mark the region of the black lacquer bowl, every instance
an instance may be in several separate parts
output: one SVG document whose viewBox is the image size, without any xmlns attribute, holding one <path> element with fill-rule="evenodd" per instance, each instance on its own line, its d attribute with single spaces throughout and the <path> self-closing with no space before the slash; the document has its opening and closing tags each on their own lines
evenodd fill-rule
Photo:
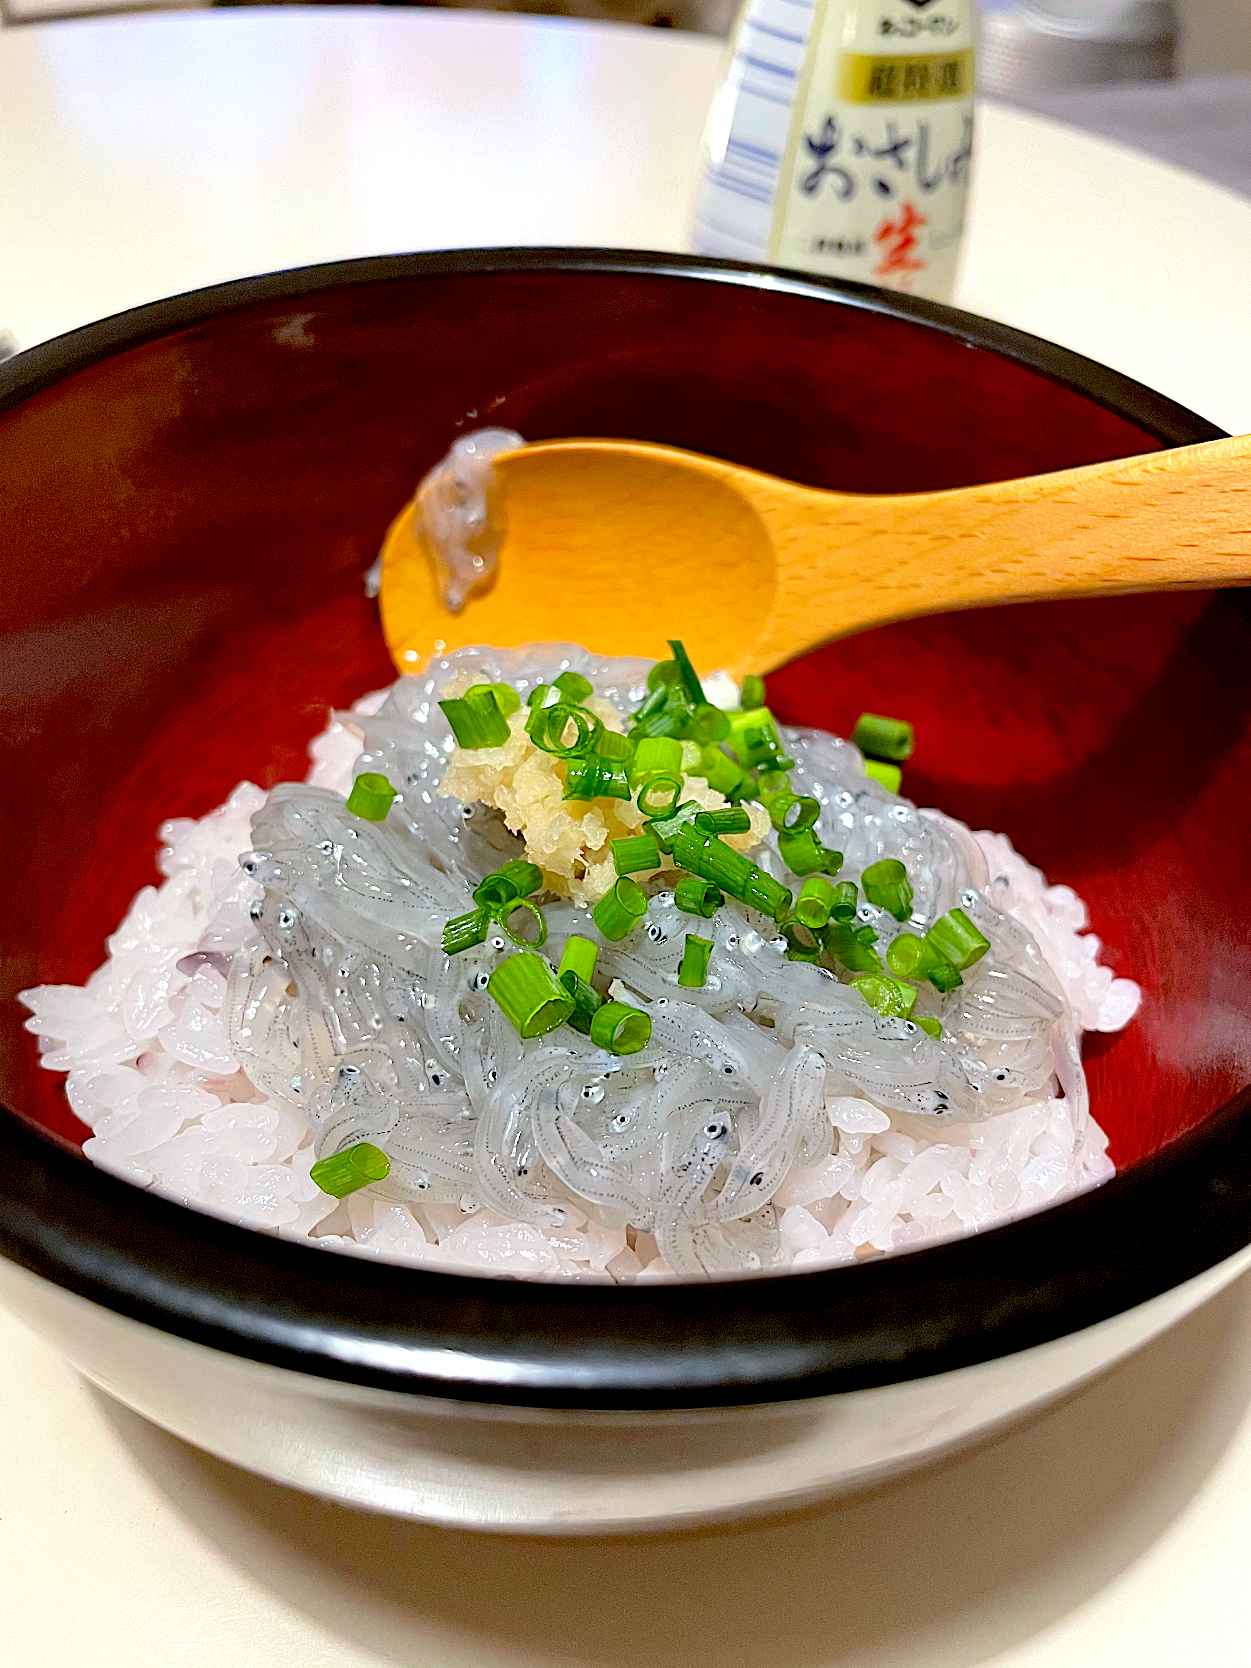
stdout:
<svg viewBox="0 0 1251 1668">
<path fill-rule="evenodd" d="M 867 1266 L 683 1287 L 529 1284 L 392 1267 L 288 1244 L 157 1199 L 87 1164 L 59 1080 L 41 1071 L 13 994 L 24 985 L 84 980 L 136 888 L 153 879 L 154 830 L 167 815 L 203 815 L 239 781 L 297 778 L 325 713 L 392 675 L 361 579 L 395 510 L 461 427 L 504 422 L 531 437 L 592 433 L 672 442 L 822 486 L 861 491 L 921 490 L 1003 478 L 1212 438 L 1209 424 L 1106 369 L 996 324 L 871 290 L 699 259 L 608 252 L 492 251 L 376 259 L 263 277 L 161 302 L 58 339 L 0 367 L 0 639 L 5 791 L 0 1052 L 0 1286 L 8 1300 L 113 1394 L 213 1452 L 316 1491 L 434 1520 L 558 1530 L 634 1525 L 792 1501 L 903 1469 L 1057 1394 L 1166 1326 L 1246 1265 L 1251 1224 L 1251 955 L 1245 899 L 1229 878 L 1245 870 L 1251 619 L 1231 592 L 1016 607 L 897 626 L 818 650 L 769 680 L 778 715 L 844 731 L 865 706 L 907 712 L 924 738 L 906 784 L 917 800 L 1009 833 L 1030 858 L 1086 896 L 1112 966 L 1144 985 L 1144 1006 L 1128 1031 L 1087 1048 L 1093 1103 L 1121 1172 L 1099 1191 L 1010 1226 Z"/>
</svg>

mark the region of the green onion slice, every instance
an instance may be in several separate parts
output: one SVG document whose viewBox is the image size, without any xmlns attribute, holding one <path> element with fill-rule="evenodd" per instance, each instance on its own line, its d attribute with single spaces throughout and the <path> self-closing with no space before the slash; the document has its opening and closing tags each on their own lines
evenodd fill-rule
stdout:
<svg viewBox="0 0 1251 1668">
<path fill-rule="evenodd" d="M 346 801 L 346 811 L 367 821 L 380 822 L 385 819 L 397 792 L 386 776 L 379 773 L 365 772 L 356 778 Z"/>
<path fill-rule="evenodd" d="M 632 795 L 625 761 L 603 756 L 597 747 L 591 754 L 566 761 L 566 780 L 562 800 L 589 800 L 604 797 L 628 800 Z"/>
<path fill-rule="evenodd" d="M 829 923 L 834 896 L 834 888 L 827 879 L 815 875 L 803 881 L 795 907 L 795 917 L 802 925 L 811 930 L 821 929 Z"/>
<path fill-rule="evenodd" d="M 867 758 L 864 766 L 866 775 L 874 779 L 890 793 L 897 794 L 901 785 L 902 773 L 896 765 L 882 762 Z"/>
<path fill-rule="evenodd" d="M 625 762 L 631 760 L 635 751 L 634 745 L 626 735 L 605 728 L 596 736 L 595 751 L 600 757 L 617 762 Z"/>
<path fill-rule="evenodd" d="M 856 978 L 852 982 L 870 1006 L 884 1016 L 908 1018 L 915 1004 L 917 993 L 916 988 L 884 975 L 874 974 Z"/>
<path fill-rule="evenodd" d="M 690 728 L 693 738 L 702 745 L 717 744 L 727 739 L 730 733 L 730 721 L 728 715 L 711 703 L 704 702 L 696 708 L 690 722 Z"/>
<path fill-rule="evenodd" d="M 694 876 L 685 876 L 675 885 L 674 900 L 678 908 L 684 912 L 705 919 L 711 919 L 724 904 L 724 894 L 718 887 L 707 881 Z"/>
<path fill-rule="evenodd" d="M 905 761 L 911 756 L 914 745 L 914 727 L 905 721 L 870 713 L 862 713 L 857 720 L 850 739 L 855 746 L 867 757 L 880 760 Z"/>
<path fill-rule="evenodd" d="M 511 956 L 498 964 L 488 980 L 488 990 L 523 1039 L 544 1035 L 566 1021 L 574 1007 L 574 1001 L 543 957 L 529 950 Z"/>
<path fill-rule="evenodd" d="M 833 919 L 822 935 L 822 941 L 827 951 L 838 961 L 852 972 L 863 973 L 881 973 L 881 964 L 879 958 L 869 945 L 856 936 L 848 923 Z"/>
<path fill-rule="evenodd" d="M 636 787 L 660 775 L 672 778 L 682 776 L 683 752 L 682 743 L 672 736 L 654 736 L 641 738 L 634 748 L 629 772 L 631 785 Z"/>
<path fill-rule="evenodd" d="M 465 692 L 464 699 L 471 707 L 480 710 L 488 710 L 491 705 L 506 719 L 520 708 L 520 696 L 517 691 L 507 684 L 499 683 L 489 683 L 473 686 Z"/>
<path fill-rule="evenodd" d="M 662 851 L 668 853 L 673 850 L 673 842 L 680 832 L 694 830 L 696 817 L 702 809 L 695 800 L 681 802 L 669 815 L 647 821 L 646 830 L 656 838 Z"/>
<path fill-rule="evenodd" d="M 658 774 L 649 779 L 639 791 L 636 802 L 640 811 L 648 818 L 663 818 L 672 814 L 677 808 L 682 789 L 682 782 L 679 776 L 668 774 Z"/>
<path fill-rule="evenodd" d="M 751 817 L 744 809 L 734 807 L 701 812 L 695 816 L 695 826 L 703 832 L 712 835 L 721 835 L 748 832 L 751 827 Z"/>
<path fill-rule="evenodd" d="M 943 1033 L 941 1023 L 937 1018 L 923 1016 L 914 1018 L 913 1022 L 935 1040 L 941 1039 Z"/>
<path fill-rule="evenodd" d="M 315 1162 L 310 1169 L 310 1178 L 322 1191 L 333 1197 L 341 1199 L 362 1188 L 387 1177 L 390 1171 L 390 1160 L 381 1149 L 369 1142 L 359 1142 L 341 1152 Z"/>
<path fill-rule="evenodd" d="M 669 642 L 684 690 L 692 705 L 697 709 L 708 704 L 702 686 L 683 644 L 680 640 L 669 640 Z"/>
<path fill-rule="evenodd" d="M 570 971 L 559 974 L 560 984 L 573 999 L 574 1006 L 567 1022 L 573 1029 L 584 1035 L 589 1035 L 593 1018 L 604 1000 L 592 986 L 575 972 Z"/>
<path fill-rule="evenodd" d="M 567 701 L 579 704 L 583 703 L 593 692 L 593 686 L 590 681 L 580 674 L 567 669 L 553 680 L 553 686 L 562 692 Z"/>
<path fill-rule="evenodd" d="M 594 973 L 600 948 L 591 940 L 579 935 L 572 935 L 567 942 L 563 953 L 557 976 L 563 980 L 566 973 L 574 973 L 588 984 Z"/>
<path fill-rule="evenodd" d="M 743 901 L 752 907 L 757 908 L 774 920 L 779 922 L 790 910 L 794 895 L 791 891 L 758 866 L 753 864 L 753 871 L 744 890 Z"/>
<path fill-rule="evenodd" d="M 930 928 L 926 936 L 927 942 L 959 970 L 966 970 L 990 950 L 990 943 L 960 908 L 954 908 L 938 919 Z"/>
<path fill-rule="evenodd" d="M 778 833 L 778 849 L 783 861 L 791 872 L 801 876 L 821 872 L 829 872 L 829 861 L 836 856 L 841 864 L 841 854 L 828 852 L 810 827 L 794 833 L 783 831 Z"/>
<path fill-rule="evenodd" d="M 652 1021 L 649 1014 L 628 1004 L 608 1000 L 596 1010 L 590 1026 L 590 1039 L 595 1045 L 620 1056 L 629 1055 L 639 1052 L 647 1045 L 652 1033 Z"/>
<path fill-rule="evenodd" d="M 709 961 L 713 948 L 713 941 L 691 934 L 685 934 L 683 954 L 678 972 L 678 985 L 685 988 L 701 988 L 705 986 Z"/>
<path fill-rule="evenodd" d="M 527 898 L 518 898 L 503 907 L 496 916 L 499 926 L 513 944 L 530 948 L 539 948 L 545 943 L 547 936 L 547 923 L 543 911 Z M 527 912 L 535 922 L 535 936 L 531 938 L 515 932 L 511 924 L 513 916 L 519 912 Z"/>
<path fill-rule="evenodd" d="M 527 725 L 527 730 L 536 747 L 556 757 L 566 759 L 575 758 L 590 751 L 595 743 L 598 731 L 603 728 L 601 721 L 580 707 L 562 701 L 550 706 L 536 709 Z M 570 723 L 574 725 L 576 733 L 572 742 L 566 744 L 563 738 Z"/>
<path fill-rule="evenodd" d="M 746 772 L 716 746 L 705 746 L 702 751 L 699 766 L 688 773 L 702 776 L 712 788 L 731 800 L 748 797 L 753 781 Z"/>
<path fill-rule="evenodd" d="M 816 963 L 822 959 L 822 946 L 811 930 L 798 920 L 793 920 L 782 923 L 780 930 L 787 943 L 786 956 L 788 960 Z"/>
<path fill-rule="evenodd" d="M 543 871 L 536 865 L 525 860 L 518 859 L 509 862 L 483 878 L 474 889 L 473 896 L 476 903 L 489 909 L 497 909 L 542 889 L 544 882 Z"/>
<path fill-rule="evenodd" d="M 727 741 L 739 763 L 744 766 L 754 766 L 771 763 L 778 768 L 783 755 L 780 736 L 774 719 L 767 707 L 727 714 L 730 728 Z"/>
<path fill-rule="evenodd" d="M 911 917 L 913 902 L 913 892 L 904 864 L 896 859 L 881 859 L 863 870 L 861 881 L 866 897 L 870 903 L 885 909 L 897 920 L 904 921 Z"/>
<path fill-rule="evenodd" d="M 661 853 L 659 844 L 654 835 L 645 833 L 641 835 L 614 839 L 610 847 L 616 871 L 619 876 L 658 869 L 661 865 Z"/>
<path fill-rule="evenodd" d="M 831 919 L 842 922 L 850 922 L 854 917 L 858 904 L 858 888 L 855 882 L 844 881 L 836 884 L 833 889 L 833 900 L 831 906 Z"/>
<path fill-rule="evenodd" d="M 920 974 L 925 956 L 925 945 L 923 939 L 915 934 L 906 932 L 897 935 L 888 946 L 886 953 L 886 963 L 892 973 L 901 977 L 912 977 Z"/>
<path fill-rule="evenodd" d="M 463 915 L 450 919 L 445 923 L 442 934 L 442 950 L 449 957 L 484 943 L 490 929 L 491 911 L 485 908 L 479 908 Z"/>
<path fill-rule="evenodd" d="M 471 750 L 503 746 L 510 738 L 511 733 L 506 719 L 493 700 L 474 702 L 464 699 L 449 699 L 438 702 L 451 727 L 456 741 L 463 748 Z"/>
<path fill-rule="evenodd" d="M 765 684 L 763 678 L 755 674 L 747 674 L 742 681 L 739 704 L 740 708 L 745 711 L 757 709 L 765 705 Z"/>
<path fill-rule="evenodd" d="M 625 938 L 647 911 L 647 898 L 638 884 L 628 877 L 621 877 L 594 907 L 592 917 L 598 929 L 607 940 L 617 942 Z"/>
</svg>

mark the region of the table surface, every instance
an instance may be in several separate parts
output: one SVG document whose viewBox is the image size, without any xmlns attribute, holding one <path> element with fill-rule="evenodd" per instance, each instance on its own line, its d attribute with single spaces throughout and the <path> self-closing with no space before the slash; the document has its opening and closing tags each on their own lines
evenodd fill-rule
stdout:
<svg viewBox="0 0 1251 1668">
<path fill-rule="evenodd" d="M 303 1497 L 201 1455 L 94 1392 L 18 1323 L 0 1314 L 0 1592 L 10 1668 L 383 1668 L 737 1668 L 777 1662 L 780 1668 L 1186 1668 L 1251 1660 L 1246 1548 L 1251 1540 L 1251 1276 L 1106 1378 L 996 1444 L 870 1498 L 776 1521 L 669 1536 L 571 1543 L 474 1536 L 375 1519 Z M 530 18 L 321 9 L 152 15 L 0 31 L 0 319 L 24 345 L 156 296 L 261 270 L 384 251 L 508 243 L 682 247 L 701 125 L 719 61 L 716 43 L 674 33 Z M 961 303 L 1106 361 L 1232 429 L 1251 429 L 1251 337 L 1245 315 L 1251 203 L 1173 169 L 1036 117 L 986 107 Z"/>
</svg>

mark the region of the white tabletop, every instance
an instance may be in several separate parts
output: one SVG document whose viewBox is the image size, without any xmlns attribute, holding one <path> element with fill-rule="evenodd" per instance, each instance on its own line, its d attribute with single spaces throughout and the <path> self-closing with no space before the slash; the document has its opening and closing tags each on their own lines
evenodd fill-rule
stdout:
<svg viewBox="0 0 1251 1668">
<path fill-rule="evenodd" d="M 978 1453 L 870 1499 L 750 1527 L 647 1539 L 548 1543 L 403 1526 L 318 1503 L 202 1456 L 94 1393 L 17 1323 L 0 1315 L 0 1602 L 9 1668 L 655 1668 L 1055 1668 L 1233 1668 L 1251 1659 L 1251 1598 L 1244 1567 L 1251 1536 L 1251 1277 L 1073 1401 Z M 158 15 L 0 31 L 0 317 L 26 345 L 114 310 L 197 285 L 298 263 L 395 250 L 514 242 L 682 247 L 700 129 L 718 63 L 715 43 L 676 34 L 527 18 L 320 9 Z M 1034 118 L 987 108 L 961 303 L 1102 359 L 1231 428 L 1251 429 L 1251 336 L 1245 316 L 1251 204 L 1147 159 Z"/>
</svg>

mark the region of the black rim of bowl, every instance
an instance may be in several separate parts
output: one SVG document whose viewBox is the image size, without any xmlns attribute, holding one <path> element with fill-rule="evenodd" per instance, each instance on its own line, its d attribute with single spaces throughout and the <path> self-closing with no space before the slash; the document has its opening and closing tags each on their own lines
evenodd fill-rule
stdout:
<svg viewBox="0 0 1251 1668">
<path fill-rule="evenodd" d="M 227 1353 L 328 1379 L 423 1395 L 518 1406 L 623 1410 L 759 1404 L 854 1391 L 955 1370 L 1050 1342 L 1123 1313 L 1215 1267 L 1251 1243 L 1251 1097 L 1249 1090 L 1188 1134 L 1094 1191 L 1008 1225 L 855 1267 L 695 1284 L 621 1287 L 439 1273 L 321 1251 L 219 1220 L 122 1182 L 11 1112 L 0 1110 L 0 1251 L 18 1265 L 111 1311 Z M 1219 437 L 1223 431 L 1110 369 L 1000 324 L 873 288 L 732 262 L 627 251 L 521 249 L 390 256 L 308 267 L 208 288 L 135 309 L 38 346 L 0 366 L 0 411 L 103 358 L 216 316 L 318 291 L 447 275 L 529 271 L 657 275 L 765 289 L 916 320 L 1070 386 L 1173 446 Z"/>
</svg>

